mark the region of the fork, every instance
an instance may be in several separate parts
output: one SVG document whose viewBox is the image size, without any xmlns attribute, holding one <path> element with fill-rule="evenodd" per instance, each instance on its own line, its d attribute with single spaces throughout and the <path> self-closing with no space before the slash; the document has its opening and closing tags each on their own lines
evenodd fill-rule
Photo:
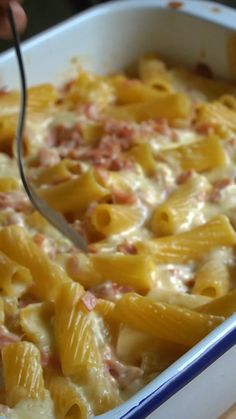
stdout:
<svg viewBox="0 0 236 419">
<path fill-rule="evenodd" d="M 20 44 L 20 38 L 16 28 L 14 17 L 12 12 L 11 5 L 9 5 L 8 12 L 8 17 L 13 37 L 16 56 L 20 75 L 21 91 L 21 101 L 19 117 L 16 132 L 17 162 L 22 182 L 26 192 L 32 204 L 40 213 L 51 224 L 72 242 L 75 247 L 79 248 L 82 252 L 87 252 L 87 244 L 84 238 L 70 226 L 62 215 L 51 208 L 42 198 L 38 196 L 34 189 L 30 184 L 25 173 L 23 155 L 23 135 L 25 122 L 27 101 L 27 88 L 24 64 L 23 61 Z"/>
</svg>

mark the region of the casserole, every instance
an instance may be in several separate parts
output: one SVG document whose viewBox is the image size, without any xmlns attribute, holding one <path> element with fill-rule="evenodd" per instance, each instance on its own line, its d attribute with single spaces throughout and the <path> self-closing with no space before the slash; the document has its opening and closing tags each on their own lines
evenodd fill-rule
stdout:
<svg viewBox="0 0 236 419">
<path fill-rule="evenodd" d="M 228 8 L 218 7 L 208 1 L 199 7 L 199 2 L 183 2 L 179 11 L 173 10 L 173 6 L 165 2 L 145 2 L 123 1 L 112 5 L 98 7 L 91 11 L 85 13 L 25 44 L 24 48 L 25 60 L 27 67 L 29 84 L 41 83 L 54 80 L 56 76 L 65 78 L 66 64 L 72 57 L 79 56 L 88 68 L 105 73 L 124 68 L 137 57 L 156 48 L 156 40 L 158 40 L 158 51 L 169 59 L 189 65 L 197 61 L 203 61 L 213 69 L 214 73 L 226 78 L 230 77 L 233 73 L 231 52 L 233 35 L 235 13 Z M 229 351 L 228 363 L 235 355 L 235 350 L 231 349 L 235 345 L 236 333 L 235 329 L 236 321 L 234 315 L 224 323 L 156 379 L 128 401 L 111 412 L 100 416 L 113 418 L 128 417 L 144 417 L 163 403 L 180 388 L 222 355 Z M 10 51 L 1 57 L 1 85 L 9 87 L 17 87 L 17 72 L 14 68 L 13 55 Z M 223 390 L 227 395 L 227 399 L 210 415 L 218 415 L 236 400 L 227 388 Z M 183 418 L 185 413 L 178 413 L 175 405 L 175 417 Z M 58 54 L 63 42 L 66 47 L 62 53 Z M 162 414 L 166 415 L 163 404 L 158 417 Z M 185 35 L 189 32 L 196 35 L 191 38 Z M 135 20 L 136 26 L 130 25 L 130 19 Z M 46 62 L 45 56 L 50 56 L 51 60 Z M 105 42 L 109 35 L 109 45 Z M 172 38 L 175 30 L 176 37 Z M 217 51 L 213 50 L 216 45 Z"/>
</svg>

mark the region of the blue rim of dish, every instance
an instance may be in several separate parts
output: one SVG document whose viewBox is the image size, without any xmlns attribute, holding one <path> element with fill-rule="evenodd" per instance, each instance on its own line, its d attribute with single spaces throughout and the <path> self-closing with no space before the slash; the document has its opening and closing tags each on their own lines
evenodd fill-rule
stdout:
<svg viewBox="0 0 236 419">
<path fill-rule="evenodd" d="M 206 350 L 197 358 L 193 362 L 186 366 L 183 370 L 172 377 L 144 399 L 143 398 L 139 404 L 135 406 L 119 418 L 122 419 L 144 419 L 151 413 L 162 405 L 166 401 L 202 372 L 236 344 L 236 327 L 217 341 L 214 345 Z"/>
</svg>

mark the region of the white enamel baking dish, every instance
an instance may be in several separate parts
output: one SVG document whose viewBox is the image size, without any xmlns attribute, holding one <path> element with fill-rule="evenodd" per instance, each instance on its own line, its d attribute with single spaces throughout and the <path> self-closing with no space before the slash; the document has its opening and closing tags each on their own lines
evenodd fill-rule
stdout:
<svg viewBox="0 0 236 419">
<path fill-rule="evenodd" d="M 227 45 L 229 39 L 236 28 L 236 11 L 210 2 L 184 0 L 179 9 L 173 10 L 167 0 L 122 0 L 91 9 L 46 32 L 24 44 L 24 55 L 29 84 L 58 81 L 68 73 L 68 63 L 79 57 L 86 67 L 99 72 L 108 72 L 124 68 L 135 59 L 145 53 L 157 50 L 165 57 L 189 65 L 202 61 L 209 65 L 215 74 L 229 79 L 233 68 L 229 66 Z M 159 376 L 125 403 L 112 411 L 100 416 L 101 419 L 135 418 L 182 419 L 216 419 L 236 401 L 236 313 Z M 14 55 L 12 51 L 0 55 L 0 87 L 18 87 L 18 74 Z"/>
</svg>

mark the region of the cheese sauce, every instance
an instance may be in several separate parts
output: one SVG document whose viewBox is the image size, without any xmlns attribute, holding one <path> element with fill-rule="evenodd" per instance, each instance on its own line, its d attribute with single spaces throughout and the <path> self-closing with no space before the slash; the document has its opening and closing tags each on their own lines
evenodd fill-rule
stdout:
<svg viewBox="0 0 236 419">
<path fill-rule="evenodd" d="M 25 159 L 29 177 L 38 193 L 54 194 L 51 204 L 66 217 L 67 221 L 88 240 L 89 255 L 83 255 L 65 238 L 37 214 L 26 196 L 19 180 L 14 147 L 10 153 L 0 148 L 0 229 L 15 225 L 24 229 L 41 251 L 54 264 L 58 265 L 62 274 L 82 284 L 86 292 L 77 308 L 87 315 L 86 320 L 91 326 L 91 336 L 84 327 L 81 334 L 87 339 L 82 366 L 74 375 L 65 376 L 67 384 L 76 394 L 76 401 L 62 417 L 70 419 L 84 419 L 104 413 L 130 397 L 173 362 L 187 350 L 186 344 L 166 340 L 130 326 L 125 318 L 116 318 L 115 313 L 117 304 L 128 293 L 132 292 L 148 298 L 149 303 L 157 302 L 164 312 L 170 303 L 182 313 L 188 308 L 186 316 L 191 317 L 191 312 L 214 299 L 208 290 L 196 291 L 197 279 L 209 262 L 224 268 L 224 285 L 221 297 L 235 289 L 235 257 L 234 246 L 211 246 L 202 254 L 189 260 L 163 263 L 150 250 L 142 272 L 129 271 L 131 265 L 109 268 L 109 258 L 127 256 L 127 261 L 139 256 L 138 245 L 146 242 L 186 233 L 207 223 L 219 214 L 225 214 L 236 229 L 236 139 L 233 127 L 221 131 L 216 119 L 201 120 L 199 114 L 204 113 L 203 105 L 214 100 L 220 101 L 223 94 L 231 94 L 234 102 L 235 86 L 219 81 L 211 81 L 208 93 L 207 79 L 186 70 L 168 68 L 159 58 L 154 58 L 163 71 L 156 76 L 161 80 L 165 71 L 172 93 L 160 91 L 155 86 L 124 78 L 124 85 L 118 90 L 116 77 L 100 77 L 81 72 L 78 77 L 59 89 L 52 105 L 37 114 L 29 112 L 25 135 L 26 153 Z M 50 393 L 50 377 L 54 374 L 64 378 L 61 355 L 56 343 L 54 301 L 49 302 L 49 309 L 33 315 L 25 321 L 32 335 L 22 326 L 22 312 L 24 308 L 39 310 L 43 303 L 35 291 L 34 281 L 21 295 L 8 295 L 0 280 L 0 320 L 0 349 L 19 341 L 31 341 L 40 351 L 45 390 L 44 397 L 17 401 L 10 409 L 6 406 L 9 399 L 4 382 L 4 365 L 0 364 L 0 378 L 1 400 L 0 413 L 10 419 L 62 419 L 58 412 L 63 401 Z M 144 117 L 138 109 L 154 97 L 159 100 L 164 95 L 174 95 L 182 91 L 189 110 L 184 115 L 184 101 L 177 117 L 170 117 L 163 104 L 156 117 Z M 109 234 L 95 225 L 93 215 L 102 203 L 121 211 L 114 223 L 116 228 L 123 218 L 123 225 Z M 161 205 L 168 206 L 167 220 L 174 213 L 177 220 L 182 211 L 185 215 L 167 235 L 154 227 L 154 215 Z M 61 192 L 72 181 L 80 180 L 88 171 L 93 171 L 95 184 L 68 194 Z M 173 196 L 194 180 L 198 189 L 173 202 Z M 206 149 L 201 153 L 195 146 L 213 137 L 219 151 Z M 9 94 L 9 106 L 5 97 L 3 117 L 14 115 L 17 110 Z M 91 361 L 88 342 L 95 346 L 100 361 Z M 93 264 L 99 256 L 107 256 L 101 273 Z M 148 285 L 138 287 L 134 279 L 143 276 Z M 61 211 L 66 201 L 73 202 L 71 210 Z M 129 209 L 135 216 L 123 215 L 121 208 Z M 33 276 L 32 260 L 24 264 Z M 73 407 L 78 402 L 81 407 L 81 416 Z M 149 96 L 144 100 L 141 94 L 146 87 Z M 0 276 L 9 275 L 0 265 Z M 75 353 L 70 356 L 76 358 L 80 347 L 75 345 Z M 169 253 L 179 250 L 177 241 Z M 135 88 L 133 97 L 129 98 L 129 88 Z M 209 329 L 214 324 L 211 316 L 208 320 Z M 79 206 L 81 195 L 87 204 Z M 18 262 L 18 255 L 9 255 Z M 14 271 L 9 280 L 16 280 Z M 71 342 L 65 342 L 65 347 L 75 344 Z M 108 225 L 113 216 L 108 213 Z M 208 271 L 206 282 L 212 278 Z M 37 105 L 37 86 L 34 100 Z M 193 244 L 187 241 L 186 248 Z M 37 333 L 42 337 L 36 341 Z M 91 363 L 84 367 L 86 360 Z"/>
</svg>

